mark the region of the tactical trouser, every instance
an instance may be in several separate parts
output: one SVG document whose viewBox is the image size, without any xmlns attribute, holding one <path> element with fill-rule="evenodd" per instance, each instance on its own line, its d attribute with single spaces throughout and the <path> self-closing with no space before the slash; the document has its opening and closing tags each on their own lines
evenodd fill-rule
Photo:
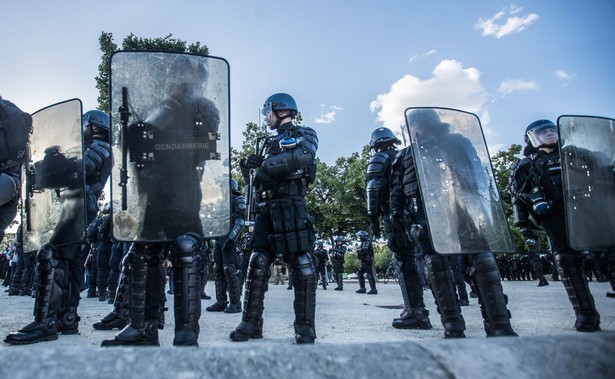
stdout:
<svg viewBox="0 0 615 379">
<path fill-rule="evenodd" d="M 341 272 L 335 272 L 334 275 L 335 281 L 337 285 L 338 286 L 334 289 L 337 290 L 343 290 L 343 273 Z"/>
<path fill-rule="evenodd" d="M 221 270 L 217 267 L 215 267 L 214 275 L 214 279 L 215 291 L 216 302 L 210 306 L 206 308 L 207 311 L 214 312 L 220 312 L 225 310 L 228 304 L 227 293 L 227 284 L 223 270 Z"/>
<path fill-rule="evenodd" d="M 99 301 L 106 301 L 108 294 L 108 286 L 110 270 L 109 266 L 110 260 L 110 250 L 111 246 L 107 243 L 98 243 L 96 250 L 96 254 L 97 276 L 96 281 L 98 289 Z"/>
<path fill-rule="evenodd" d="M 125 258 L 130 270 L 128 283 L 129 295 L 129 311 L 130 323 L 111 340 L 104 340 L 101 346 L 130 345 L 159 345 L 158 338 L 158 327 L 160 314 L 163 310 L 161 304 L 163 288 L 161 285 L 163 270 L 161 262 L 162 248 L 161 244 L 149 244 L 133 243 Z"/>
<path fill-rule="evenodd" d="M 576 315 L 575 329 L 578 331 L 591 332 L 600 330 L 600 316 L 595 306 L 593 297 L 590 291 L 582 270 L 580 257 L 578 253 L 574 251 L 554 251 L 556 264 L 559 271 L 560 277 Z"/>
<path fill-rule="evenodd" d="M 503 291 L 501 283 L 500 274 L 495 258 L 491 252 L 485 252 L 470 256 L 471 264 L 473 268 L 473 278 L 476 282 L 476 286 L 478 290 L 478 298 L 484 323 L 484 328 L 488 337 L 497 336 L 517 336 L 510 323 L 510 313 L 507 307 L 507 298 Z"/>
<path fill-rule="evenodd" d="M 114 303 L 116 295 L 117 288 L 119 284 L 122 267 L 123 249 L 123 243 L 121 243 L 112 245 L 111 254 L 109 261 L 109 274 L 108 279 L 109 299 L 110 303 Z"/>
<path fill-rule="evenodd" d="M 96 259 L 93 259 L 93 260 L 90 267 L 88 271 L 88 281 L 87 285 L 88 287 L 87 298 L 96 297 L 97 293 L 97 276 Z"/>
<path fill-rule="evenodd" d="M 239 283 L 239 279 L 236 266 L 233 264 L 224 264 L 224 276 L 229 296 L 229 304 L 224 311 L 227 313 L 237 313 L 241 311 L 241 305 L 240 301 L 241 295 L 241 289 Z"/>
<path fill-rule="evenodd" d="M 449 258 L 454 282 L 456 287 L 459 300 L 464 301 L 467 305 L 468 299 L 468 293 L 466 288 L 466 284 L 464 280 L 464 274 L 463 270 L 464 266 L 461 256 L 457 255 L 453 255 Z"/>
<path fill-rule="evenodd" d="M 265 294 L 267 287 L 269 260 L 267 254 L 256 249 L 252 254 L 249 262 L 245 287 L 242 320 L 235 331 L 231 332 L 230 339 L 234 341 L 246 341 L 251 338 L 257 339 L 262 337 L 264 301 Z"/>
<path fill-rule="evenodd" d="M 8 294 L 10 296 L 14 296 L 19 295 L 19 289 L 22 276 L 24 270 L 23 253 L 14 253 L 18 255 L 18 259 L 16 264 L 14 267 L 13 272 L 10 277 L 9 287 Z"/>
<path fill-rule="evenodd" d="M 445 338 L 456 338 L 465 337 L 465 321 L 463 317 L 457 300 L 448 258 L 433 252 L 431 253 L 425 253 L 425 261 L 427 274 L 430 282 L 432 291 L 436 304 L 438 313 L 440 314 L 441 322 L 445 329 Z"/>
<path fill-rule="evenodd" d="M 295 331 L 295 336 L 297 343 L 313 343 L 316 337 L 315 326 L 316 286 L 316 276 L 312 256 L 306 252 L 301 254 L 291 256 L 291 265 L 293 272 L 293 284 L 295 295 L 294 303 L 295 319 L 294 325 Z"/>
<path fill-rule="evenodd" d="M 33 253 L 29 253 L 22 254 L 24 262 L 24 266 L 21 280 L 19 286 L 19 295 L 22 296 L 31 294 L 31 290 L 33 283 L 34 266 L 35 262 L 35 257 Z"/>
<path fill-rule="evenodd" d="M 36 284 L 37 289 L 34 307 L 34 321 L 17 332 L 9 334 L 4 341 L 10 344 L 28 344 L 46 341 L 57 340 L 60 327 L 60 319 L 65 299 L 65 293 L 68 286 L 68 267 L 65 261 L 61 259 L 56 249 L 51 244 L 46 244 L 41 247 L 37 253 L 37 258 L 36 270 L 38 274 L 38 281 Z"/>
<path fill-rule="evenodd" d="M 113 310 L 99 321 L 93 324 L 93 327 L 98 330 L 111 330 L 115 328 L 122 330 L 129 322 L 129 287 L 130 269 L 126 255 L 122 260 L 122 269 L 120 273 L 116 294 L 113 303 Z"/>
<path fill-rule="evenodd" d="M 401 263 L 401 269 L 399 277 L 399 283 L 404 303 L 404 309 L 400 315 L 400 317 L 393 320 L 392 326 L 401 329 L 431 329 L 432 326 L 428 317 L 429 313 L 425 308 L 423 297 L 423 293 L 422 286 L 415 259 L 413 256 L 405 256 L 397 258 Z"/>
<path fill-rule="evenodd" d="M 198 336 L 200 331 L 199 322 L 201 311 L 200 277 L 199 273 L 200 259 L 199 251 L 201 242 L 199 236 L 189 233 L 176 237 L 171 247 L 171 258 L 173 265 L 174 297 L 175 337 L 172 343 L 176 346 L 198 346 Z"/>
<path fill-rule="evenodd" d="M 328 279 L 327 276 L 326 271 L 323 267 L 323 269 L 318 271 L 319 276 L 322 283 L 323 289 L 327 290 L 327 283 Z"/>
</svg>

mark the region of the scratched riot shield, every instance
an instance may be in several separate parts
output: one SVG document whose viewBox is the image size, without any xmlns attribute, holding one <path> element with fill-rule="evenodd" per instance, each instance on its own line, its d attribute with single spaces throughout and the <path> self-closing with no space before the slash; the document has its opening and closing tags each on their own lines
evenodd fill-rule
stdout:
<svg viewBox="0 0 615 379">
<path fill-rule="evenodd" d="M 560 150 L 565 209 L 569 243 L 575 250 L 586 250 L 603 251 L 615 246 L 615 120 L 607 118 L 587 116 L 566 116 L 558 117 L 558 126 L 561 150 Z"/>
<path fill-rule="evenodd" d="M 111 56 L 111 69 L 112 149 L 114 156 L 114 165 L 111 176 L 111 197 L 113 205 L 113 236 L 122 241 L 158 242 L 170 241 L 181 234 L 191 232 L 207 238 L 227 235 L 230 229 L 230 177 L 229 66 L 225 60 L 217 57 L 165 52 L 119 51 Z"/>
<path fill-rule="evenodd" d="M 459 110 L 442 108 L 408 108 L 405 112 L 405 116 L 422 197 L 434 251 L 443 254 L 468 254 L 488 251 L 497 252 L 513 252 L 514 248 L 509 229 L 503 210 L 503 205 L 496 184 L 480 122 L 476 115 Z"/>
<path fill-rule="evenodd" d="M 42 109 L 32 114 L 33 124 L 29 147 L 27 163 L 24 165 L 22 179 L 22 218 L 24 251 L 37 251 L 42 244 L 50 243 L 57 247 L 79 242 L 84 236 L 86 227 L 84 170 L 82 156 L 82 105 L 80 99 L 71 99 Z"/>
</svg>

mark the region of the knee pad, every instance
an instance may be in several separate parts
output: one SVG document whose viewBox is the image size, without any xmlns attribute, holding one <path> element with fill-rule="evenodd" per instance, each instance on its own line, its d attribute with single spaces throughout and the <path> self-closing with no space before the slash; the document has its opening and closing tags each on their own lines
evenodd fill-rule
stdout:
<svg viewBox="0 0 615 379">
<path fill-rule="evenodd" d="M 175 238 L 171 246 L 171 257 L 174 267 L 186 267 L 192 265 L 199 256 L 200 242 L 200 238 L 194 234 L 190 233 L 183 234 Z"/>
<path fill-rule="evenodd" d="M 49 270 L 57 265 L 58 253 L 56 249 L 53 245 L 49 244 L 43 244 L 39 249 L 36 255 L 37 269 L 40 272 L 45 272 Z"/>
<path fill-rule="evenodd" d="M 237 275 L 237 270 L 235 266 L 236 265 L 232 265 L 228 264 L 230 265 L 224 265 L 223 269 L 225 277 L 227 278 L 231 278 L 232 276 Z"/>
<path fill-rule="evenodd" d="M 481 275 L 495 280 L 496 276 L 499 281 L 500 276 L 499 269 L 497 263 L 493 254 L 489 252 L 472 255 L 471 259 L 472 267 L 475 271 L 472 272 L 472 276 Z"/>
<path fill-rule="evenodd" d="M 249 267 L 253 269 L 258 269 L 263 270 L 267 269 L 269 261 L 267 254 L 264 253 L 260 251 L 255 250 L 251 255 L 249 261 Z"/>
<path fill-rule="evenodd" d="M 439 272 L 443 272 L 449 268 L 448 262 L 446 261 L 444 256 L 436 253 L 429 254 L 425 254 L 425 264 L 428 270 L 435 273 Z"/>
<path fill-rule="evenodd" d="M 304 279 L 310 277 L 315 277 L 315 271 L 313 262 L 311 254 L 305 253 L 301 253 L 303 254 L 293 255 L 293 265 L 295 270 L 296 271 L 292 273 L 298 273 L 300 278 Z"/>
</svg>

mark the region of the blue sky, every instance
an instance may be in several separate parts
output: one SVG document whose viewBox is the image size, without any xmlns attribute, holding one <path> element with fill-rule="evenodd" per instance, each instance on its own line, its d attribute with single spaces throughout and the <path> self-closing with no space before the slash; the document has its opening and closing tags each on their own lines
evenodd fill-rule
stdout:
<svg viewBox="0 0 615 379">
<path fill-rule="evenodd" d="M 29 112 L 69 98 L 81 98 L 85 111 L 96 106 L 97 92 L 94 81 L 100 61 L 98 38 L 102 31 L 113 33 L 117 45 L 131 32 L 140 37 L 155 38 L 170 34 L 189 43 L 198 41 L 209 46 L 210 54 L 225 58 L 230 63 L 232 146 L 239 149 L 246 122 L 258 122 L 259 107 L 272 92 L 288 92 L 296 98 L 305 124 L 316 129 L 320 138 L 319 155 L 327 164 L 361 149 L 375 128 L 383 125 L 397 131 L 403 119 L 403 109 L 412 106 L 445 106 L 476 113 L 481 119 L 491 153 L 523 141 L 522 134 L 528 123 L 540 118 L 556 119 L 560 114 L 584 114 L 615 117 L 615 0 L 504 1 L 488 0 L 415 1 L 307 0 L 146 1 L 4 0 L 0 17 L 0 94 Z"/>
</svg>

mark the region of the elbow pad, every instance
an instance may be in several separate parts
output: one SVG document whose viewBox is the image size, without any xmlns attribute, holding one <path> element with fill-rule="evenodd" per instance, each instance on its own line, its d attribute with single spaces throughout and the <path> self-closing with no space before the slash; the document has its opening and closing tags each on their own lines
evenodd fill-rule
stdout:
<svg viewBox="0 0 615 379">
<path fill-rule="evenodd" d="M 108 143 L 99 141 L 94 141 L 88 148 L 85 152 L 85 170 L 86 174 L 93 174 L 102 169 L 106 162 L 110 159 L 111 155 L 110 146 Z"/>
</svg>

